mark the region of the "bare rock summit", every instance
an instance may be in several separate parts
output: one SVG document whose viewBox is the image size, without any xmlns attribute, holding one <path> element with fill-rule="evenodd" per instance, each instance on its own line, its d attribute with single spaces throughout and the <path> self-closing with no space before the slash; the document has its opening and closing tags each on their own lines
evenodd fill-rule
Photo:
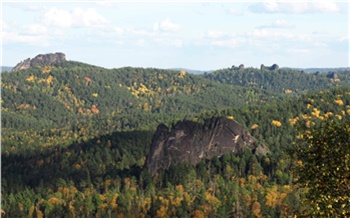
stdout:
<svg viewBox="0 0 350 218">
<path fill-rule="evenodd" d="M 41 54 L 38 55 L 32 59 L 30 58 L 28 58 L 22 61 L 15 66 L 12 70 L 12 71 L 16 71 L 24 69 L 28 69 L 29 67 L 42 66 L 46 65 L 48 66 L 56 64 L 61 62 L 66 61 L 66 56 L 64 53 L 58 52 L 57 53 Z"/>
</svg>

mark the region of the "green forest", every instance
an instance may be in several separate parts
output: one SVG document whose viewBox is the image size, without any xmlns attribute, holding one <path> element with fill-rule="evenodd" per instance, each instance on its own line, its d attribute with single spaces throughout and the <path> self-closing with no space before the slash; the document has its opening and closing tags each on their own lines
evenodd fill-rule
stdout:
<svg viewBox="0 0 350 218">
<path fill-rule="evenodd" d="M 198 217 L 350 217 L 350 71 L 345 69 L 334 72 L 308 73 L 287 68 L 275 70 L 249 68 L 243 69 L 233 68 L 221 69 L 200 75 L 178 70 L 127 67 L 115 69 L 108 69 L 74 61 L 66 61 L 50 66 L 39 66 L 17 71 L 1 72 L 1 206 L 3 217 Z M 229 117 L 237 121 L 258 141 L 268 147 L 267 155 L 256 155 L 253 150 L 247 149 L 236 154 L 228 153 L 210 160 L 204 159 L 197 165 L 177 164 L 151 175 L 144 166 L 156 128 L 161 123 L 171 126 L 182 120 L 201 122 L 208 117 Z M 328 154 L 336 154 L 331 159 Z"/>
</svg>

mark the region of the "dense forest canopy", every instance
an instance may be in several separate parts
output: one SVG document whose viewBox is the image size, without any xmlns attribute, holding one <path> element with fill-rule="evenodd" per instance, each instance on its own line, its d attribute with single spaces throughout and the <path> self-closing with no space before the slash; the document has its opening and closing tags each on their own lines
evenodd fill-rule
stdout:
<svg viewBox="0 0 350 218">
<path fill-rule="evenodd" d="M 1 76 L 1 106 L 2 141 L 1 157 L 2 161 L 1 200 L 2 208 L 9 217 L 212 217 L 291 217 L 298 214 L 310 214 L 314 209 L 303 201 L 309 196 L 308 189 L 299 186 L 296 182 L 297 175 L 293 174 L 296 164 L 288 152 L 297 146 L 298 126 L 305 131 L 328 119 L 342 126 L 349 122 L 350 108 L 350 71 L 345 71 L 312 74 L 290 69 L 273 70 L 249 68 L 241 69 L 227 68 L 200 75 L 194 75 L 181 70 L 169 70 L 150 68 L 130 68 L 107 69 L 73 61 L 65 61 L 51 66 L 39 66 L 13 72 L 3 72 Z M 237 121 L 257 140 L 267 146 L 270 152 L 265 155 L 255 155 L 253 150 L 247 149 L 236 154 L 231 153 L 209 160 L 204 159 L 197 165 L 178 164 L 151 176 L 144 166 L 156 127 L 161 123 L 171 126 L 184 119 L 200 122 L 214 116 L 224 116 Z"/>
</svg>

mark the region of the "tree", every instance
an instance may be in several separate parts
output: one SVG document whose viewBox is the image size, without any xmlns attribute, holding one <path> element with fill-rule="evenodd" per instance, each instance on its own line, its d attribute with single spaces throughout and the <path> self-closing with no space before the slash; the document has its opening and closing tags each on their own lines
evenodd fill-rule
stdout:
<svg viewBox="0 0 350 218">
<path fill-rule="evenodd" d="M 350 216 L 350 129 L 350 123 L 349 119 L 343 119 L 348 121 L 337 123 L 334 121 L 326 120 L 319 125 L 306 130 L 300 136 L 301 142 L 297 143 L 292 153 L 294 159 L 296 163 L 295 169 L 298 176 L 297 183 L 302 187 L 307 188 L 307 192 L 306 200 L 310 207 L 309 213 L 313 216 L 324 216 L 339 217 Z"/>
</svg>

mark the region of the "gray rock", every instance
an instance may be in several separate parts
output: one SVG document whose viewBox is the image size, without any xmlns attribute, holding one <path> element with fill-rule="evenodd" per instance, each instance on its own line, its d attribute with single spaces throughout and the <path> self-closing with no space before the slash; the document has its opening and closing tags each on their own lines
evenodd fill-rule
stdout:
<svg viewBox="0 0 350 218">
<path fill-rule="evenodd" d="M 24 69 L 28 69 L 29 67 L 42 66 L 46 65 L 48 66 L 56 64 L 61 62 L 66 61 L 66 57 L 64 53 L 56 52 L 58 53 L 40 54 L 38 55 L 32 59 L 29 58 L 22 61 L 15 66 L 12 70 L 12 71 L 16 71 Z"/>
<path fill-rule="evenodd" d="M 159 125 L 152 141 L 149 154 L 146 161 L 146 167 L 152 175 L 160 169 L 168 169 L 171 165 L 181 163 L 193 164 L 194 165 L 198 163 L 203 159 L 211 159 L 215 157 L 220 157 L 226 153 L 232 152 L 237 154 L 240 150 L 247 149 L 254 149 L 258 147 L 255 142 L 255 140 L 240 124 L 233 120 L 223 117 L 214 117 L 205 120 L 203 124 L 198 123 L 186 120 L 178 122 L 177 124 L 170 129 L 163 124 Z M 254 152 L 266 153 L 266 148 L 262 145 L 260 145 L 259 149 Z"/>
</svg>

